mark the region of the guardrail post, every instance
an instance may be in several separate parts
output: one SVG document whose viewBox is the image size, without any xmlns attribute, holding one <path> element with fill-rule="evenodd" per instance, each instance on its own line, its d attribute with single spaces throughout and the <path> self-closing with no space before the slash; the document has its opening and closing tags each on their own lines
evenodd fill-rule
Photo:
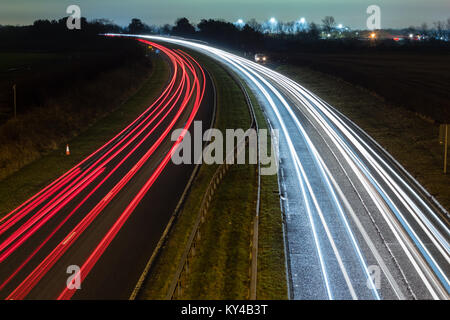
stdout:
<svg viewBox="0 0 450 320">
<path fill-rule="evenodd" d="M 177 297 L 180 297 L 182 293 L 181 283 L 181 279 L 178 280 L 177 289 Z"/>
<path fill-rule="evenodd" d="M 17 116 L 17 101 L 16 88 L 16 84 L 14 84 L 13 87 L 13 91 L 14 107 L 14 118 L 18 117 Z"/>
<path fill-rule="evenodd" d="M 444 174 L 448 173 L 447 172 L 447 164 L 448 146 L 448 124 L 445 124 L 445 130 L 444 147 Z"/>
</svg>

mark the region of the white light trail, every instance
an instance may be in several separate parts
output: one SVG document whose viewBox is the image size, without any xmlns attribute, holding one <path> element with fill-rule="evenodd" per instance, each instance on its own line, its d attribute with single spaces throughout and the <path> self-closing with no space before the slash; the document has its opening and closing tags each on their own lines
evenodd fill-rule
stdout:
<svg viewBox="0 0 450 320">
<path fill-rule="evenodd" d="M 312 209 L 306 191 L 308 191 L 334 252 L 353 298 L 357 297 L 324 218 L 305 171 L 294 147 L 288 131 L 278 110 L 279 106 L 274 102 L 266 88 L 280 100 L 282 106 L 286 109 L 307 143 L 308 147 L 314 156 L 327 187 L 347 231 L 365 273 L 369 274 L 364 258 L 347 220 L 343 209 L 330 182 L 330 172 L 293 111 L 280 92 L 265 79 L 270 79 L 300 103 L 308 113 L 307 116 L 316 121 L 332 142 L 360 182 L 364 189 L 378 209 L 384 220 L 433 298 L 448 298 L 449 280 L 444 270 L 448 270 L 448 264 L 444 268 L 438 263 L 424 243 L 432 242 L 446 262 L 450 264 L 450 253 L 448 241 L 449 229 L 436 213 L 396 170 L 389 165 L 345 120 L 338 112 L 292 80 L 274 71 L 243 58 L 212 47 L 190 41 L 154 36 L 144 36 L 147 38 L 179 44 L 202 51 L 222 62 L 227 63 L 247 77 L 258 89 L 266 99 L 279 120 L 288 144 L 288 148 L 294 161 L 297 177 L 307 209 L 307 210 L 329 299 L 333 297 L 317 231 L 312 218 Z M 404 214 L 410 215 L 425 236 L 417 234 Z M 444 231 L 445 235 L 440 232 L 417 204 L 425 209 Z M 399 208 L 395 201 L 402 204 L 404 211 Z M 276 24 L 275 17 L 269 21 Z M 374 290 L 375 297 L 379 298 L 378 293 Z"/>
</svg>

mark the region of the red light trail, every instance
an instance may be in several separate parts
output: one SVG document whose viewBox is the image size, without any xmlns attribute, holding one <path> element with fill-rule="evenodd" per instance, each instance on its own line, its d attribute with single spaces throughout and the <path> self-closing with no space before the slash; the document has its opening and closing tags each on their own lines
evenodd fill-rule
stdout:
<svg viewBox="0 0 450 320">
<path fill-rule="evenodd" d="M 163 152 L 164 155 L 145 183 L 135 195 L 86 259 L 81 268 L 81 278 L 84 280 L 152 186 L 161 174 L 195 118 L 205 93 L 205 72 L 193 58 L 179 50 L 173 50 L 145 40 L 138 40 L 158 49 L 165 54 L 172 67 L 171 77 L 165 89 L 152 105 L 145 110 L 139 117 L 113 138 L 88 157 L 9 214 L 0 220 L 0 263 L 3 263 L 25 244 L 33 247 L 15 269 L 0 279 L 0 294 L 12 280 L 21 275 L 19 286 L 3 295 L 8 299 L 24 299 L 39 282 L 80 237 L 92 223 L 130 182 L 156 152 Z M 182 133 L 175 142 L 172 142 L 168 151 L 165 143 L 178 122 L 187 117 Z M 61 283 L 61 292 L 57 299 L 70 299 L 76 291 L 67 288 L 65 283 Z M 32 244 L 30 238 L 45 229 L 45 239 Z M 68 233 L 61 234 L 69 221 L 76 219 L 76 223 L 72 223 Z M 93 208 L 86 210 L 85 206 L 96 198 Z M 40 262 L 33 264 L 32 269 L 27 264 L 40 257 Z M 51 245 L 54 247 L 43 254 L 42 249 Z M 23 275 L 25 270 L 32 270 L 28 273 Z M 56 227 L 50 227 L 56 222 Z"/>
</svg>

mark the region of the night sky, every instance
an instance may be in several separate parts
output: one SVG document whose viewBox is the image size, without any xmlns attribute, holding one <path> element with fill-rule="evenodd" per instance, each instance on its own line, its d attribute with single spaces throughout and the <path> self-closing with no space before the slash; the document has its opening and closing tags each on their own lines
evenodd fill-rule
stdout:
<svg viewBox="0 0 450 320">
<path fill-rule="evenodd" d="M 81 7 L 82 15 L 89 19 L 100 18 L 107 18 L 121 25 L 127 25 L 133 17 L 139 18 L 148 24 L 156 24 L 173 23 L 176 18 L 185 16 L 193 22 L 197 22 L 203 18 L 220 18 L 230 21 L 235 21 L 240 18 L 247 20 L 254 17 L 259 21 L 264 21 L 273 16 L 282 21 L 292 21 L 304 17 L 309 21 L 319 22 L 325 15 L 333 15 L 337 22 L 353 28 L 365 28 L 367 16 L 365 12 L 367 7 L 372 4 L 380 5 L 382 12 L 382 28 L 419 26 L 426 21 L 431 27 L 433 22 L 439 20 L 447 20 L 450 16 L 450 0 L 444 0 L 328 0 L 125 0 L 87 0 L 81 1 L 67 0 L 1 0 L 0 7 L 0 24 L 5 25 L 9 24 L 14 25 L 29 24 L 38 18 L 54 19 L 66 16 L 66 7 L 71 4 L 76 4 Z"/>
</svg>

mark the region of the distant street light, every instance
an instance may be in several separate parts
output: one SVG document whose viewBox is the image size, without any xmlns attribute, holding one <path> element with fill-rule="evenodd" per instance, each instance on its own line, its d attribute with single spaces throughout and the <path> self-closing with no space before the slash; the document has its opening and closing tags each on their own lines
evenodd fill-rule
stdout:
<svg viewBox="0 0 450 320">
<path fill-rule="evenodd" d="M 269 22 L 272 34 L 273 33 L 275 33 L 275 28 L 277 24 L 277 20 L 273 17 L 271 18 L 270 18 Z"/>
<path fill-rule="evenodd" d="M 235 23 L 235 25 L 239 28 L 243 28 L 245 25 L 244 21 L 242 20 L 244 19 L 238 19 Z"/>
<path fill-rule="evenodd" d="M 299 20 L 296 24 L 296 30 L 299 30 L 304 31 L 306 28 L 306 19 L 303 17 L 299 19 Z"/>
<path fill-rule="evenodd" d="M 376 34 L 375 33 L 371 33 L 370 37 L 372 38 L 370 39 L 375 39 L 376 38 Z"/>
<path fill-rule="evenodd" d="M 340 23 L 338 26 L 339 29 L 342 29 L 343 27 L 342 23 L 341 25 Z"/>
</svg>

